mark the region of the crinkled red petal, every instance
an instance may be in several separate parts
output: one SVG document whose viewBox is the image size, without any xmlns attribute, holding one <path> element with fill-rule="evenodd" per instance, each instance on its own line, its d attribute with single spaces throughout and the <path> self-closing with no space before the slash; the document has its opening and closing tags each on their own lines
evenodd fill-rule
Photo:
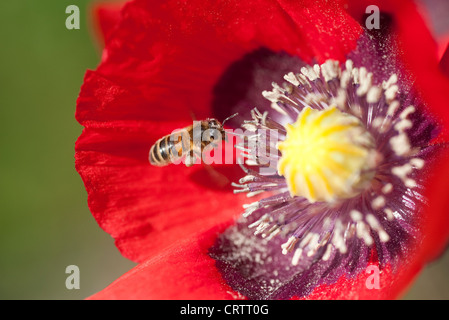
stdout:
<svg viewBox="0 0 449 320">
<path fill-rule="evenodd" d="M 426 193 L 429 204 L 429 209 L 426 213 L 426 220 L 422 227 L 424 236 L 422 245 L 418 248 L 417 259 L 421 261 L 428 262 L 438 258 L 447 248 L 449 240 L 449 213 L 448 215 L 449 201 L 448 193 L 449 187 L 449 151 L 446 147 L 432 169 L 432 170 L 438 173 L 431 176 L 428 181 Z"/>
<path fill-rule="evenodd" d="M 449 43 L 444 53 L 440 62 L 440 67 L 442 71 L 449 80 Z"/>
<path fill-rule="evenodd" d="M 386 266 L 379 274 L 379 287 L 373 287 L 374 270 L 368 267 L 366 273 L 360 273 L 355 279 L 350 279 L 343 276 L 335 283 L 331 285 L 320 285 L 308 296 L 304 299 L 311 300 L 392 300 L 402 296 L 410 284 L 410 280 L 415 278 L 423 266 L 414 264 L 405 266 L 401 269 L 400 275 L 391 271 L 391 266 Z M 370 267 L 379 267 L 375 264 L 371 264 Z M 298 297 L 293 298 L 298 300 Z"/>
<path fill-rule="evenodd" d="M 91 7 L 90 11 L 93 17 L 92 18 L 93 31 L 97 39 L 103 47 L 106 42 L 106 40 L 111 33 L 114 29 L 120 20 L 121 16 L 121 10 L 125 4 L 125 0 L 121 2 L 95 2 Z"/>
<path fill-rule="evenodd" d="M 223 203 L 232 203 L 238 206 L 242 202 L 229 190 L 230 176 L 240 168 L 226 166 L 218 168 L 195 166 L 187 169 L 184 165 L 173 165 L 159 168 L 150 165 L 148 159 L 149 149 L 154 141 L 177 128 L 181 128 L 189 124 L 182 121 L 159 122 L 136 112 L 142 103 L 137 93 L 128 90 L 114 84 L 93 72 L 88 72 L 82 92 L 78 100 L 77 118 L 86 127 L 76 143 L 76 168 L 84 181 L 88 194 L 89 207 L 100 226 L 114 237 L 117 245 L 123 255 L 135 261 L 141 261 L 181 238 L 189 236 L 197 231 L 228 219 L 238 213 L 234 207 L 223 207 Z"/>
<path fill-rule="evenodd" d="M 347 52 L 354 48 L 355 42 L 362 29 L 336 4 L 323 5 L 318 1 L 256 1 L 230 2 L 222 1 L 211 3 L 197 0 L 193 1 L 171 1 L 163 2 L 149 1 L 134 1 L 123 9 L 121 22 L 109 39 L 103 54 L 103 61 L 98 68 L 98 72 L 124 86 L 129 86 L 139 91 L 149 104 L 154 104 L 160 106 L 155 116 L 163 118 L 189 118 L 192 113 L 199 119 L 211 114 L 211 105 L 214 85 L 229 65 L 251 51 L 264 46 L 274 51 L 285 51 L 309 61 L 314 57 L 321 61 L 331 57 L 342 60 Z M 333 37 L 338 32 L 339 38 Z"/>
<path fill-rule="evenodd" d="M 230 299 L 242 298 L 236 293 L 223 281 L 219 272 L 215 267 L 215 261 L 207 255 L 208 249 L 214 242 L 218 234 L 224 230 L 230 223 L 212 228 L 205 232 L 180 241 L 157 256 L 148 259 L 137 266 L 118 279 L 105 289 L 89 298 L 98 300 L 113 299 L 156 299 L 161 300 L 166 299 L 170 300 L 181 299 L 201 300 Z"/>
</svg>

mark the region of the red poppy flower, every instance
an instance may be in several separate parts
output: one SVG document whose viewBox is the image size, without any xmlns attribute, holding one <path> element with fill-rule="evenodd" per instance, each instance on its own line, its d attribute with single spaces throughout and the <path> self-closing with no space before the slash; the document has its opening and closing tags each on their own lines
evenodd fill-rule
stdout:
<svg viewBox="0 0 449 320">
<path fill-rule="evenodd" d="M 399 297 L 427 262 L 436 257 L 445 245 L 449 232 L 445 192 L 449 171 L 441 145 L 447 140 L 446 125 L 449 82 L 439 68 L 434 41 L 414 4 L 409 1 L 373 1 L 382 10 L 380 29 L 365 30 L 366 6 L 373 4 L 363 1 L 334 1 L 330 3 L 312 0 L 217 1 L 213 4 L 201 1 L 166 1 L 162 4 L 147 0 L 134 0 L 120 10 L 99 9 L 100 30 L 106 37 L 102 60 L 96 71 L 87 71 L 77 104 L 76 118 L 85 128 L 76 145 L 76 167 L 87 188 L 89 207 L 100 226 L 114 237 L 121 254 L 140 264 L 91 299 L 98 299 L 292 299 L 387 299 Z M 360 92 L 345 92 L 362 111 L 377 106 L 364 121 L 369 124 L 375 151 L 384 158 L 369 168 L 383 185 L 377 189 L 367 189 L 333 207 L 318 197 L 305 206 L 307 196 L 299 197 L 285 192 L 287 178 L 244 173 L 238 165 L 217 165 L 212 168 L 196 165 L 189 168 L 179 165 L 156 167 L 148 163 L 150 146 L 161 137 L 192 122 L 192 113 L 198 120 L 214 116 L 221 119 L 238 112 L 227 124 L 237 128 L 247 118 L 246 126 L 281 128 L 286 119 L 282 114 L 292 117 L 305 91 L 312 99 L 311 106 L 321 98 L 323 103 L 346 103 L 338 100 L 344 78 Z M 381 269 L 379 289 L 371 289 L 366 284 L 369 265 Z M 248 205 L 246 197 L 232 192 L 230 182 L 240 180 L 240 191 L 260 194 L 255 203 Z M 394 121 L 396 133 L 381 130 L 385 119 Z M 276 86 L 269 92 L 271 82 L 282 83 L 285 75 L 290 84 L 287 90 Z M 263 239 L 247 227 L 251 224 L 266 235 L 270 240 Z M 298 210 L 310 212 L 304 221 L 297 214 Z M 246 218 L 237 220 L 245 203 Z M 269 113 L 273 102 L 280 113 Z M 364 174 L 359 175 L 361 181 L 369 178 Z M 277 237 L 275 230 L 286 231 Z M 370 214 L 364 214 L 365 203 Z"/>
</svg>

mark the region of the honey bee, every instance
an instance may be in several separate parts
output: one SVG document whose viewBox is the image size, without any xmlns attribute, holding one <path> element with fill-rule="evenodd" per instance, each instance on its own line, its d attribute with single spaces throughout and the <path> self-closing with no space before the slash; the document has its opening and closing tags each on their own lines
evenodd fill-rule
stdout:
<svg viewBox="0 0 449 320">
<path fill-rule="evenodd" d="M 214 118 L 207 118 L 206 120 L 196 121 L 191 125 L 171 134 L 164 136 L 155 142 L 150 149 L 149 154 L 149 160 L 152 165 L 157 166 L 166 166 L 184 157 L 186 166 L 191 166 L 195 163 L 197 158 L 201 158 L 204 151 L 209 147 L 215 148 L 223 137 L 227 140 L 225 131 L 222 125 L 227 121 L 238 114 L 234 114 L 223 121 L 223 124 Z"/>
</svg>

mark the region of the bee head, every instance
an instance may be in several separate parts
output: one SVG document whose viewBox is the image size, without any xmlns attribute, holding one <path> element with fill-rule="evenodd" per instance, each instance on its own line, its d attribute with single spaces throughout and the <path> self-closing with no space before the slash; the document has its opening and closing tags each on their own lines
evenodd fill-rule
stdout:
<svg viewBox="0 0 449 320">
<path fill-rule="evenodd" d="M 221 123 L 217 120 L 214 118 L 209 118 L 208 120 L 207 118 L 208 124 L 208 125 L 211 129 L 215 129 L 220 130 L 222 127 Z"/>
<path fill-rule="evenodd" d="M 214 118 L 208 118 L 207 120 L 208 126 L 211 130 L 209 141 L 213 141 L 216 140 L 216 136 L 214 136 L 214 132 L 219 134 L 221 135 L 220 140 L 223 136 L 225 141 L 229 141 L 227 139 L 227 135 L 223 127 L 223 125 L 226 121 L 236 116 L 238 114 L 237 113 L 230 116 L 223 121 L 223 124 L 219 122 L 219 121 Z"/>
<path fill-rule="evenodd" d="M 223 135 L 226 140 L 226 134 L 221 123 L 217 120 L 213 118 L 212 118 L 207 119 L 207 120 L 209 136 L 208 138 L 211 142 L 222 139 Z"/>
</svg>

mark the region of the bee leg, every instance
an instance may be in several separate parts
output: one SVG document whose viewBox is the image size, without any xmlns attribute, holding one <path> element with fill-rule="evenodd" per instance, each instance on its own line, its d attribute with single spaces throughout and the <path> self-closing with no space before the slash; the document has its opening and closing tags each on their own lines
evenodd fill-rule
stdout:
<svg viewBox="0 0 449 320">
<path fill-rule="evenodd" d="M 190 167 L 194 165 L 197 161 L 197 157 L 193 151 L 192 151 L 186 156 L 185 163 L 186 167 Z"/>
</svg>

